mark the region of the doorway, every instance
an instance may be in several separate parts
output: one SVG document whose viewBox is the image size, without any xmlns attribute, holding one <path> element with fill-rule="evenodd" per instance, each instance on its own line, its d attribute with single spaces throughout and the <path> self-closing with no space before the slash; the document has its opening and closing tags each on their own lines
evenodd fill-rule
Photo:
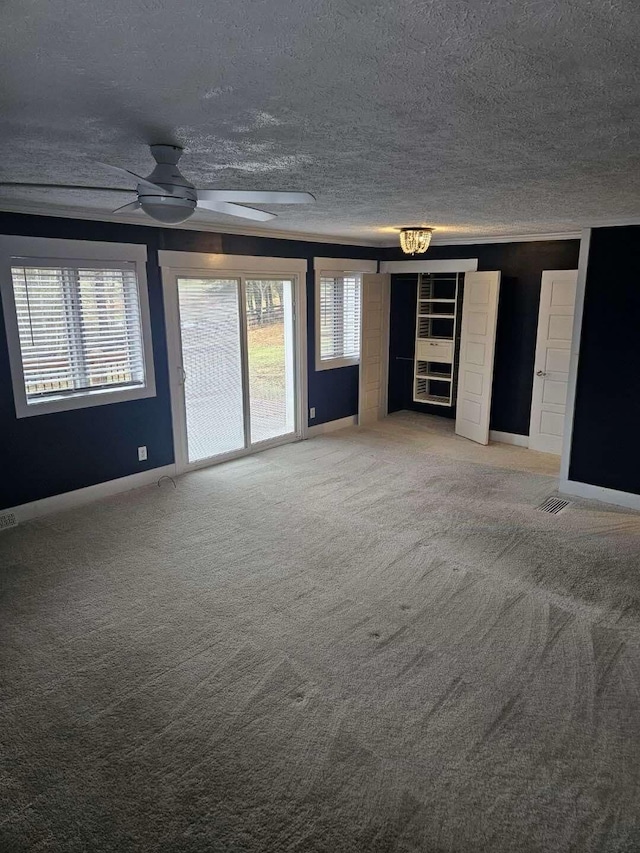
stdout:
<svg viewBox="0 0 640 853">
<path fill-rule="evenodd" d="M 297 275 L 253 272 L 163 269 L 170 355 L 175 454 L 178 471 L 190 470 L 298 439 L 301 435 L 301 361 L 299 354 L 296 304 L 300 287 Z"/>
<path fill-rule="evenodd" d="M 542 275 L 541 292 L 534 371 L 529 437 L 529 449 L 561 455 L 562 450 L 572 338 L 578 270 L 561 270 L 557 271 L 544 271 Z"/>
</svg>

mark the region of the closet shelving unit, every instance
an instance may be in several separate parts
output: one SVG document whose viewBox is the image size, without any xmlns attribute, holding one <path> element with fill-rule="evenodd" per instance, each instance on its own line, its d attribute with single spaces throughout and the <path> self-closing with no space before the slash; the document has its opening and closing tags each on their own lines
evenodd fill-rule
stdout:
<svg viewBox="0 0 640 853">
<path fill-rule="evenodd" d="M 450 407 L 454 404 L 456 391 L 459 329 L 458 315 L 462 273 L 425 273 L 418 276 L 416 312 L 416 341 L 414 365 L 414 401 Z"/>
</svg>

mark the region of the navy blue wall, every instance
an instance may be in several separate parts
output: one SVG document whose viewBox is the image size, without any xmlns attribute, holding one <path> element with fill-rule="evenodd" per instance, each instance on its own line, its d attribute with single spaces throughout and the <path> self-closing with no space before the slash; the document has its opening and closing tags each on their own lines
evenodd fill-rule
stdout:
<svg viewBox="0 0 640 853">
<path fill-rule="evenodd" d="M 576 269 L 578 264 L 579 240 L 561 240 L 430 247 L 427 259 L 478 258 L 478 270 L 500 270 L 502 274 L 498 317 L 491 417 L 491 429 L 528 436 L 538 315 L 542 270 Z M 413 359 L 415 343 L 415 308 L 417 276 L 403 275 L 392 278 L 389 384 L 389 411 L 406 408 L 454 417 L 456 410 L 413 403 L 412 396 Z M 386 260 L 406 259 L 398 249 L 386 252 Z"/>
<path fill-rule="evenodd" d="M 593 229 L 591 238 L 587 272 L 576 391 L 572 447 L 569 474 L 571 480 L 632 493 L 640 494 L 640 455 L 638 451 L 638 437 L 640 433 L 640 396 L 638 384 L 640 363 L 640 226 Z"/>
<path fill-rule="evenodd" d="M 0 234 L 94 240 L 146 244 L 148 253 L 147 269 L 157 391 L 155 398 L 17 419 L 15 415 L 3 319 L 0 315 L 0 429 L 4 450 L 0 464 L 0 508 L 5 508 L 173 463 L 173 447 L 163 304 L 157 253 L 159 249 L 244 255 L 301 258 L 311 261 L 307 278 L 308 322 L 309 405 L 316 408 L 315 424 L 357 414 L 358 400 L 358 367 L 315 372 L 314 285 L 312 260 L 314 256 L 376 258 L 381 251 L 372 248 L 244 236 L 68 219 L 0 213 Z M 137 462 L 138 445 L 148 446 L 147 463 Z"/>
<path fill-rule="evenodd" d="M 313 256 L 402 259 L 398 250 L 202 232 L 79 220 L 0 213 L 0 233 L 146 244 L 148 253 L 148 278 L 157 390 L 155 398 L 19 419 L 15 416 L 3 322 L 0 322 L 0 431 L 7 449 L 0 464 L 0 509 L 166 465 L 173 461 L 172 434 L 163 305 L 157 254 L 158 249 L 260 256 L 305 258 L 309 263 L 307 282 L 308 365 L 309 405 L 316 407 L 314 425 L 356 414 L 358 402 L 358 367 L 315 372 L 314 287 L 312 264 Z M 492 428 L 526 435 L 528 428 L 541 271 L 577 267 L 578 241 L 548 241 L 542 242 L 431 247 L 428 258 L 479 257 L 479 269 L 500 269 L 503 274 L 499 313 L 492 416 Z M 390 390 L 390 409 L 423 408 L 411 401 L 411 383 L 415 313 L 415 278 L 410 277 L 392 287 Z M 143 443 L 148 447 L 148 462 L 138 463 L 136 448 Z M 395 358 L 402 353 L 407 361 Z"/>
</svg>

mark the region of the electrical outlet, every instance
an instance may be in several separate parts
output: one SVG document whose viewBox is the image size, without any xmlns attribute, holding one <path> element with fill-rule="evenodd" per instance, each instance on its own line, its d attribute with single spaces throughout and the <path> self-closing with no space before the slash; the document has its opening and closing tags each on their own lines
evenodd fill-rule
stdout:
<svg viewBox="0 0 640 853">
<path fill-rule="evenodd" d="M 147 447 L 145 446 L 142 446 L 138 447 L 138 460 L 141 461 L 146 461 L 147 459 Z"/>
<path fill-rule="evenodd" d="M 310 407 L 309 413 L 310 419 L 314 419 L 316 416 L 316 411 L 315 407 Z"/>
</svg>

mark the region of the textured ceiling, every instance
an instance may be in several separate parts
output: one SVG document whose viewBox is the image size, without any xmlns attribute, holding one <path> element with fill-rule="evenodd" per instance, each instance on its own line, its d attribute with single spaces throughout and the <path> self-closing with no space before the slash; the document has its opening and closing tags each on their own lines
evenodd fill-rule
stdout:
<svg viewBox="0 0 640 853">
<path fill-rule="evenodd" d="M 452 238 L 566 231 L 588 224 L 640 218 L 639 62 L 640 14 L 635 0 L 312 0 L 8 0 L 1 11 L 0 180 L 124 184 L 118 176 L 91 161 L 104 160 L 147 174 L 153 166 L 145 143 L 174 141 L 186 147 L 180 168 L 197 186 L 309 190 L 318 197 L 316 206 L 280 208 L 272 228 L 390 243 L 392 226 L 427 222 L 438 227 L 437 237 Z M 50 210 L 76 208 L 95 216 L 126 202 L 129 197 L 91 193 L 2 190 L 0 208 Z M 214 227 L 243 224 L 225 216 L 197 214 L 191 222 Z"/>
</svg>

